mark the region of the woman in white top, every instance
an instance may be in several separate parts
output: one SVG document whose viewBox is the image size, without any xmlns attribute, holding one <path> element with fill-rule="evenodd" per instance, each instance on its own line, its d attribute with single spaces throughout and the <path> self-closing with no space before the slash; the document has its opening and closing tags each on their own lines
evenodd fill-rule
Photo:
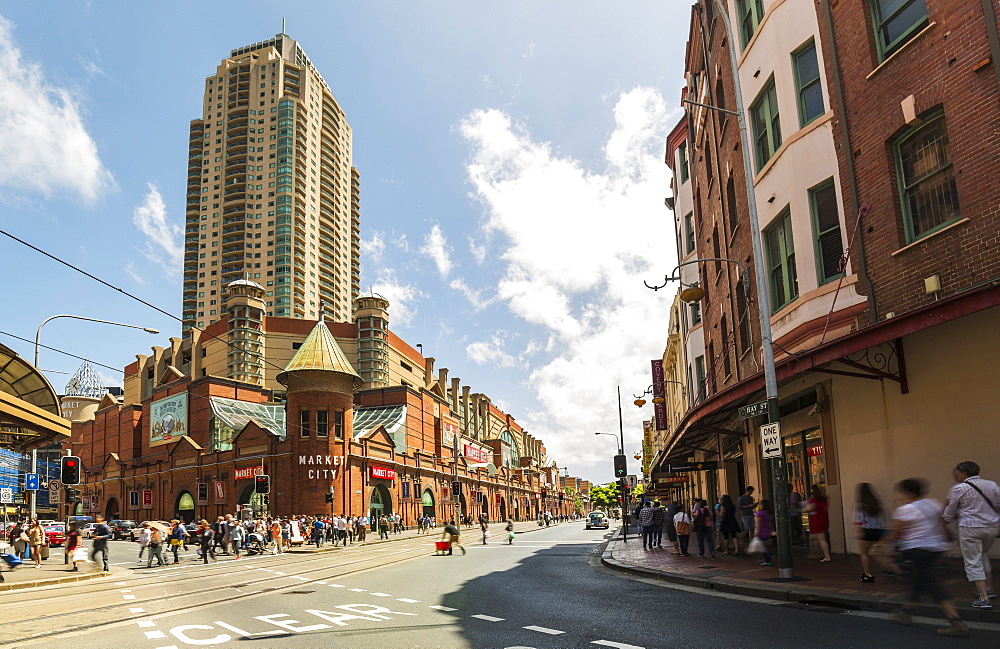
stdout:
<svg viewBox="0 0 1000 649">
<path fill-rule="evenodd" d="M 901 504 L 893 513 L 893 537 L 902 557 L 902 564 L 907 567 L 905 575 L 910 589 L 903 607 L 893 614 L 893 621 L 908 625 L 912 623 L 911 612 L 924 593 L 941 608 L 951 625 L 937 630 L 938 635 L 957 637 L 968 637 L 968 626 L 960 619 L 952 600 L 936 574 L 935 565 L 940 556 L 950 547 L 951 543 L 941 517 L 943 506 L 937 501 L 925 497 L 926 489 L 922 481 L 915 479 L 905 479 L 895 486 L 897 499 Z"/>
<path fill-rule="evenodd" d="M 692 529 L 692 521 L 689 515 L 685 510 L 683 503 L 678 503 L 677 507 L 678 511 L 673 518 L 674 526 L 677 533 L 678 541 L 681 557 L 689 557 L 688 550 L 689 540 Z"/>
</svg>

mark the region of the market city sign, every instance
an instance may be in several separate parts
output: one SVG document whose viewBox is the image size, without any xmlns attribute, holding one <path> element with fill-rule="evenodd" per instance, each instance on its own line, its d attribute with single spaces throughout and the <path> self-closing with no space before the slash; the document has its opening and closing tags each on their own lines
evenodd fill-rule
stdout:
<svg viewBox="0 0 1000 649">
<path fill-rule="evenodd" d="M 394 469 L 387 467 L 374 465 L 369 467 L 369 473 L 370 477 L 375 479 L 394 480 L 396 477 L 396 473 Z"/>
<path fill-rule="evenodd" d="M 308 468 L 307 475 L 309 480 L 328 480 L 337 478 L 338 467 L 345 465 L 347 460 L 343 456 L 321 455 L 300 455 L 298 464 L 301 466 L 322 466 L 331 468 Z"/>
</svg>

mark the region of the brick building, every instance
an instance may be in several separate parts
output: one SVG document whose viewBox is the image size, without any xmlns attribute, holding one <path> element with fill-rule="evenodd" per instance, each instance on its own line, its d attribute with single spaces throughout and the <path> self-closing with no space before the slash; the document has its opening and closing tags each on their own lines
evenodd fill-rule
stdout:
<svg viewBox="0 0 1000 649">
<path fill-rule="evenodd" d="M 1000 45 L 996 37 L 997 2 L 975 3 L 941 0 L 839 2 L 798 0 L 727 1 L 747 132 L 769 295 L 759 296 L 750 280 L 745 301 L 736 263 L 698 264 L 705 299 L 681 309 L 683 336 L 705 341 L 705 378 L 688 371 L 689 408 L 658 451 L 652 477 L 666 474 L 666 465 L 683 460 L 716 460 L 720 469 L 692 474 L 684 492 L 711 497 L 753 484 L 769 494 L 772 467 L 760 458 L 759 418 L 739 419 L 738 407 L 764 400 L 756 304 L 770 300 L 786 477 L 800 495 L 819 485 L 830 499 L 831 537 L 835 549 L 854 549 L 850 522 L 856 483 L 871 482 L 888 504 L 893 482 L 915 475 L 928 478 L 935 496 L 942 497 L 951 483 L 950 469 L 960 460 L 973 459 L 996 473 L 1000 463 L 992 422 L 1000 415 L 992 360 L 1000 351 L 1000 243 L 998 135 L 1000 131 Z M 668 139 L 675 205 L 690 182 L 691 217 L 676 214 L 680 259 L 722 257 L 742 262 L 753 272 L 741 142 L 735 117 L 687 104 L 687 136 Z M 684 98 L 733 110 L 735 98 L 729 36 L 712 0 L 699 0 L 692 9 Z"/>
</svg>

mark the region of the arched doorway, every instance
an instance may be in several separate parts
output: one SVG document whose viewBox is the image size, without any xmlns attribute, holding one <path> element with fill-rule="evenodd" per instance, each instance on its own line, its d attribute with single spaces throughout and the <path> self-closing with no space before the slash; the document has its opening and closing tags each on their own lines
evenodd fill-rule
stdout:
<svg viewBox="0 0 1000 649">
<path fill-rule="evenodd" d="M 501 495 L 499 508 L 500 512 L 500 520 L 502 521 L 507 520 L 506 499 Z"/>
<path fill-rule="evenodd" d="M 266 511 L 265 495 L 256 492 L 254 484 L 248 484 L 241 492 L 238 499 L 238 507 L 241 518 L 257 517 Z"/>
<path fill-rule="evenodd" d="M 463 519 L 470 514 L 469 513 L 464 491 L 460 494 L 459 511 L 459 516 Z M 460 522 L 461 521 L 455 521 Z"/>
<path fill-rule="evenodd" d="M 107 502 L 104 516 L 106 520 L 115 520 L 120 519 L 119 505 L 116 497 L 110 497 Z"/>
<path fill-rule="evenodd" d="M 174 518 L 187 523 L 194 521 L 196 517 L 195 510 L 195 500 L 189 491 L 184 490 L 179 493 L 175 502 L 174 513 Z"/>
<path fill-rule="evenodd" d="M 377 521 L 379 516 L 384 515 L 388 516 L 393 512 L 391 495 L 385 485 L 378 484 L 373 487 L 370 498 L 369 503 L 370 516 L 373 529 Z"/>
<path fill-rule="evenodd" d="M 436 517 L 435 502 L 434 496 L 431 489 L 425 489 L 422 494 L 421 499 L 422 515 L 426 517 Z"/>
</svg>

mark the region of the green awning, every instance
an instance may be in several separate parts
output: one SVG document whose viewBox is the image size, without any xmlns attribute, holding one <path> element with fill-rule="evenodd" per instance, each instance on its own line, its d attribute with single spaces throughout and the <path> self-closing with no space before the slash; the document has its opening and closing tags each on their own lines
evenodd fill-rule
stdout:
<svg viewBox="0 0 1000 649">
<path fill-rule="evenodd" d="M 285 409 L 283 404 L 262 403 L 258 404 L 219 397 L 210 397 L 210 402 L 213 415 L 227 426 L 237 432 L 242 430 L 248 422 L 252 421 L 262 428 L 282 439 L 286 437 Z"/>
<path fill-rule="evenodd" d="M 353 414 L 353 437 L 356 439 L 379 427 L 383 426 L 396 445 L 398 451 L 406 451 L 406 405 L 393 405 L 359 409 L 354 409 Z"/>
</svg>

